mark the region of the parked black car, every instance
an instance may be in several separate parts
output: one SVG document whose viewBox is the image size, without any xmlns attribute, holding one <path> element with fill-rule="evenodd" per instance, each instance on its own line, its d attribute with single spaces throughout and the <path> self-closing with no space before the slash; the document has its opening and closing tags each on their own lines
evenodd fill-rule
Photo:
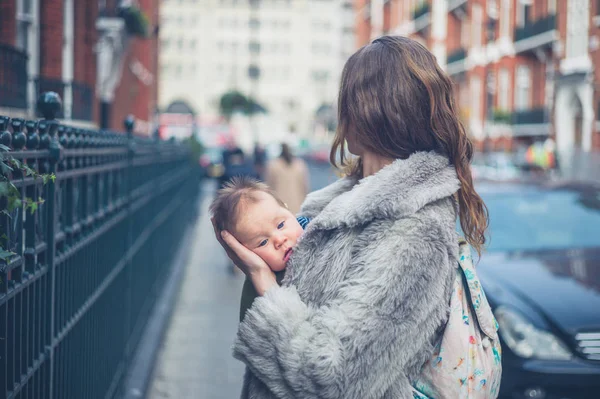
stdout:
<svg viewBox="0 0 600 399">
<path fill-rule="evenodd" d="M 476 185 L 490 211 L 490 241 L 488 249 L 476 268 L 498 322 L 503 351 L 503 375 L 500 396 L 508 398 L 558 399 L 565 398 L 600 398 L 600 187 L 589 184 L 545 182 L 529 183 L 480 182 Z"/>
</svg>

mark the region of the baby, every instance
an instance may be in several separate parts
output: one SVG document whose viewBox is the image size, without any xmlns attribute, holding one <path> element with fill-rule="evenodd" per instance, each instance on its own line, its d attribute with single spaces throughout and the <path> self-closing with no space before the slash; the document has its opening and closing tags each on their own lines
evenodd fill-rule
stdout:
<svg viewBox="0 0 600 399">
<path fill-rule="evenodd" d="M 288 210 L 286 206 L 267 185 L 252 177 L 235 177 L 222 188 L 218 192 L 210 207 L 210 211 L 219 230 L 227 230 L 243 245 L 262 258 L 276 275 L 279 284 L 282 280 L 285 267 L 300 236 L 308 223 L 308 219 L 304 217 L 297 218 Z M 240 316 L 241 321 L 257 295 L 251 282 L 246 278 L 242 294 Z"/>
</svg>

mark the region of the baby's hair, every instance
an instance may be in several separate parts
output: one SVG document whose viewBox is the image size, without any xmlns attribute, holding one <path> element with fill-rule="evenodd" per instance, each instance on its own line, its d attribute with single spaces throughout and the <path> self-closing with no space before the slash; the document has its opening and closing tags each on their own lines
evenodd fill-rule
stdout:
<svg viewBox="0 0 600 399">
<path fill-rule="evenodd" d="M 255 195 L 256 192 L 263 192 L 273 197 L 282 207 L 286 207 L 285 203 L 273 192 L 268 185 L 254 178 L 245 176 L 236 176 L 226 183 L 223 188 L 219 189 L 210 207 L 210 211 L 218 229 L 231 231 L 235 226 L 235 221 L 238 215 L 238 208 L 241 203 L 247 201 L 253 203 L 259 200 Z"/>
</svg>

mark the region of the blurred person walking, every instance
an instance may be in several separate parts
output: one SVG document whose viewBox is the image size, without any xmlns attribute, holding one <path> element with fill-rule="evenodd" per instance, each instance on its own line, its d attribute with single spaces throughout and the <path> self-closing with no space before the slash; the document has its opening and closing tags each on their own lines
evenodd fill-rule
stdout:
<svg viewBox="0 0 600 399">
<path fill-rule="evenodd" d="M 239 176 L 247 176 L 260 179 L 260 177 L 254 166 L 252 161 L 245 154 L 242 149 L 236 146 L 233 146 L 226 149 L 223 154 L 224 172 L 219 179 L 219 188 L 221 188 L 234 177 Z"/>
<path fill-rule="evenodd" d="M 284 143 L 281 146 L 281 153 L 279 157 L 270 161 L 267 165 L 265 178 L 266 182 L 287 205 L 288 209 L 294 214 L 298 213 L 305 198 L 309 190 L 309 173 L 306 163 L 301 159 L 294 156 L 288 144 Z"/>
</svg>

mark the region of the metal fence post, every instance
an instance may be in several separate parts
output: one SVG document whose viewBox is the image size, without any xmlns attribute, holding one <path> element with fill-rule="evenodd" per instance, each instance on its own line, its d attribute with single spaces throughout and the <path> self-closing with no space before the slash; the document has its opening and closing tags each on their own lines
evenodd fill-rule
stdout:
<svg viewBox="0 0 600 399">
<path fill-rule="evenodd" d="M 50 309 L 49 314 L 49 327 L 48 332 L 50 335 L 48 342 L 51 344 L 46 348 L 49 361 L 49 383 L 48 398 L 52 399 L 54 394 L 54 342 L 56 334 L 55 327 L 55 287 L 56 283 L 55 268 L 56 242 L 55 243 L 56 227 L 56 185 L 59 183 L 51 179 L 48 183 L 47 192 L 47 196 L 45 204 L 47 208 L 47 263 L 49 276 L 50 296 L 48 305 Z M 49 150 L 48 167 L 46 173 L 51 174 L 56 173 L 57 169 L 57 165 L 61 158 L 61 146 L 56 135 L 58 126 L 58 122 L 55 118 L 60 111 L 62 106 L 60 98 L 57 93 L 51 92 L 46 92 L 41 95 L 38 100 L 38 109 L 42 114 L 45 120 L 46 127 L 41 139 L 41 147 Z"/>
<path fill-rule="evenodd" d="M 126 178 L 126 203 L 127 225 L 126 252 L 133 245 L 133 213 L 131 209 L 133 182 L 133 160 L 135 153 L 135 146 L 133 134 L 135 119 L 131 114 L 124 121 L 124 126 L 127 133 L 127 140 L 128 156 Z M 125 337 L 126 341 L 125 352 L 125 364 L 127 368 L 129 365 L 132 353 L 130 335 L 133 327 L 132 312 L 132 259 L 128 258 L 126 265 L 126 296 L 127 300 L 125 306 Z"/>
</svg>

